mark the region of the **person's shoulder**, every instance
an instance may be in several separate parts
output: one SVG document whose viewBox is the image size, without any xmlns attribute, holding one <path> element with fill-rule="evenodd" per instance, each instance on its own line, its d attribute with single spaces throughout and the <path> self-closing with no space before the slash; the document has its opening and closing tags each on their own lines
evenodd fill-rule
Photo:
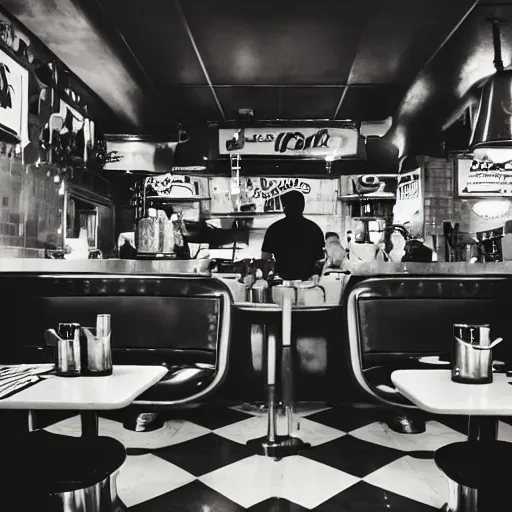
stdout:
<svg viewBox="0 0 512 512">
<path fill-rule="evenodd" d="M 315 231 L 321 233 L 323 237 L 323 232 L 321 228 L 318 225 L 318 224 L 311 220 L 304 217 L 304 219 L 308 227 L 313 231 Z"/>
<path fill-rule="evenodd" d="M 281 229 L 286 226 L 286 222 L 287 220 L 288 219 L 284 218 L 277 221 L 270 225 L 268 229 L 271 230 L 277 230 Z"/>
</svg>

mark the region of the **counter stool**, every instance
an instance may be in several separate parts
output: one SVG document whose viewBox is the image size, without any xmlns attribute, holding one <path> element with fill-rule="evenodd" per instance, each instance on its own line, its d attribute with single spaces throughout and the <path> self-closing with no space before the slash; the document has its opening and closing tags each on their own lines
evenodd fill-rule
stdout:
<svg viewBox="0 0 512 512">
<path fill-rule="evenodd" d="M 4 478 L 2 474 L 3 497 L 6 503 L 15 503 L 17 512 L 32 512 L 37 509 L 47 512 L 125 512 L 127 508 L 120 499 L 117 492 L 117 478 L 119 470 L 126 458 L 126 451 L 123 445 L 116 440 L 108 437 L 84 438 L 77 438 L 53 434 L 41 430 L 22 436 L 7 446 L 2 460 L 9 472 Z"/>
<path fill-rule="evenodd" d="M 469 441 L 455 443 L 445 446 L 435 452 L 435 462 L 448 478 L 449 488 L 449 500 L 442 510 L 446 512 L 493 512 L 510 509 L 511 494 L 510 489 L 510 475 L 504 462 L 512 459 L 512 443 L 497 441 Z"/>
<path fill-rule="evenodd" d="M 249 449 L 255 453 L 273 458 L 277 461 L 287 456 L 295 455 L 311 446 L 292 434 L 293 429 L 294 397 L 293 355 L 291 341 L 292 315 L 292 298 L 295 292 L 293 288 L 283 288 L 281 316 L 282 320 L 282 332 L 279 347 L 277 334 L 271 326 L 266 326 L 265 330 L 267 358 L 266 389 L 268 400 L 268 422 L 267 435 L 263 437 L 249 440 L 246 444 Z M 280 374 L 281 380 L 279 388 L 287 419 L 287 435 L 277 435 L 277 408 L 276 389 L 278 372 Z M 276 368 L 280 361 L 280 369 Z"/>
</svg>

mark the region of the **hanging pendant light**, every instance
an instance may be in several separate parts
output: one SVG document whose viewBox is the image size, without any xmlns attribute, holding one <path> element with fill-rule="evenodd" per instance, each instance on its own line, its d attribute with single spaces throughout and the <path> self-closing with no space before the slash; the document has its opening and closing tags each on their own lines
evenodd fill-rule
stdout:
<svg viewBox="0 0 512 512">
<path fill-rule="evenodd" d="M 473 151 L 497 148 L 512 148 L 512 69 L 504 69 L 501 50 L 501 36 L 499 22 L 493 19 L 492 23 L 493 39 L 495 56 L 494 63 L 497 72 L 490 77 L 482 89 L 479 106 L 474 125 L 470 143 L 470 147 Z"/>
</svg>

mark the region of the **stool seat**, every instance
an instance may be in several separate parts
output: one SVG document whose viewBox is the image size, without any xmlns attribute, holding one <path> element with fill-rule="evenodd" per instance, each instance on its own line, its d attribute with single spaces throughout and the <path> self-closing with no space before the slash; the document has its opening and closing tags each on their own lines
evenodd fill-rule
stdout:
<svg viewBox="0 0 512 512">
<path fill-rule="evenodd" d="M 501 463 L 512 459 L 512 443 L 500 441 L 483 442 L 479 441 L 456 442 L 436 450 L 434 459 L 438 467 L 450 479 L 460 485 L 479 490 L 498 490 L 501 486 L 507 488 L 510 484 L 510 476 L 508 472 L 500 469 Z"/>
<path fill-rule="evenodd" d="M 20 436 L 3 448 L 2 453 L 5 466 L 9 468 L 9 473 L 4 481 L 11 489 L 23 487 L 26 493 L 28 485 L 35 493 L 48 494 L 58 494 L 86 488 L 96 485 L 107 478 L 119 469 L 126 459 L 126 451 L 123 445 L 115 439 L 104 437 L 83 438 L 79 437 L 71 437 L 54 434 L 42 430 Z"/>
</svg>

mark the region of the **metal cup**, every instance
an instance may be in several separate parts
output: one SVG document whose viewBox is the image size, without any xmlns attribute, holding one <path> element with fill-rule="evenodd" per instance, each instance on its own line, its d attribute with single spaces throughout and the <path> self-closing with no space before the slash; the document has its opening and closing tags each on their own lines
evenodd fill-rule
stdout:
<svg viewBox="0 0 512 512">
<path fill-rule="evenodd" d="M 480 325 L 454 324 L 453 329 L 452 370 L 452 381 L 461 383 L 484 384 L 493 382 L 492 363 L 492 348 L 501 340 L 497 340 L 491 344 L 490 335 L 490 326 L 487 324 Z"/>
<path fill-rule="evenodd" d="M 76 323 L 63 323 L 59 324 L 57 333 L 59 337 L 57 344 L 55 367 L 57 375 L 62 376 L 71 377 L 80 376 L 82 371 L 82 362 L 80 346 L 80 325 Z"/>
<path fill-rule="evenodd" d="M 86 362 L 83 366 L 82 371 L 82 375 L 99 376 L 111 375 L 113 370 L 112 364 L 111 343 L 110 315 L 98 315 L 96 328 L 90 327 L 82 327 L 82 340 Z"/>
</svg>

